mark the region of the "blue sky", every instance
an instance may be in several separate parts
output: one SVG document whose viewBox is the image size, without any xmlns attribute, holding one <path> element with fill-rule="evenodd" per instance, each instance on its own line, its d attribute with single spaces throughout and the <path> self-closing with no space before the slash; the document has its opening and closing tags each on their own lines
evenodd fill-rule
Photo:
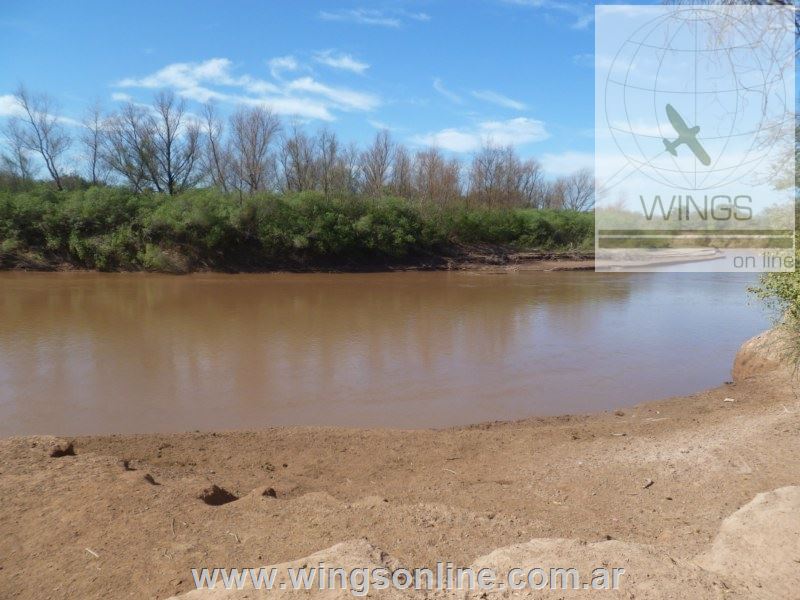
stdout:
<svg viewBox="0 0 800 600">
<path fill-rule="evenodd" d="M 20 82 L 58 98 L 63 116 L 78 119 L 89 104 L 99 99 L 109 111 L 127 98 L 146 103 L 157 88 L 171 88 L 188 99 L 193 110 L 197 102 L 213 97 L 224 112 L 239 103 L 266 103 L 287 120 L 298 119 L 311 129 L 327 124 L 346 141 L 366 142 L 380 126 L 389 128 L 394 138 L 412 146 L 430 143 L 467 158 L 483 139 L 514 144 L 522 155 L 539 158 L 553 175 L 591 164 L 594 109 L 592 4 L 550 0 L 393 1 L 372 3 L 169 0 L 132 2 L 5 0 L 0 11 L 0 114 L 11 112 L 8 96 Z"/>
</svg>

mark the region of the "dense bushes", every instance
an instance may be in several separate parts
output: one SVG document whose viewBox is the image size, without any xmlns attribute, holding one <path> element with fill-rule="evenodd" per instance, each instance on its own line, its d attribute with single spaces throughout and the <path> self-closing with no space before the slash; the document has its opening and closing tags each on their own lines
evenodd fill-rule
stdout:
<svg viewBox="0 0 800 600">
<path fill-rule="evenodd" d="M 409 202 L 396 198 L 369 199 L 357 197 L 333 199 L 314 193 L 279 196 L 266 194 L 243 197 L 222 194 L 213 190 L 191 190 L 177 196 L 132 193 L 123 189 L 106 187 L 60 192 L 44 189 L 0 194 L 0 267 L 69 265 L 103 270 L 137 270 L 178 271 L 199 268 L 222 269 L 252 269 L 363 266 L 404 263 L 450 254 L 466 244 L 492 244 L 524 249 L 568 250 L 589 248 L 593 238 L 592 214 L 562 211 L 473 208 L 463 205 L 444 207 Z"/>
<path fill-rule="evenodd" d="M 760 286 L 752 290 L 771 308 L 775 310 L 781 324 L 785 326 L 789 334 L 789 347 L 785 349 L 789 359 L 800 366 L 800 269 L 797 265 L 800 260 L 800 249 L 795 256 L 796 271 L 792 272 L 780 273 L 767 273 L 762 276 Z"/>
<path fill-rule="evenodd" d="M 792 273 L 769 273 L 762 276 L 761 286 L 754 291 L 773 308 L 780 312 L 788 323 L 796 327 L 800 332 L 800 266 Z M 797 252 L 795 260 L 796 266 L 800 258 L 800 251 Z"/>
</svg>

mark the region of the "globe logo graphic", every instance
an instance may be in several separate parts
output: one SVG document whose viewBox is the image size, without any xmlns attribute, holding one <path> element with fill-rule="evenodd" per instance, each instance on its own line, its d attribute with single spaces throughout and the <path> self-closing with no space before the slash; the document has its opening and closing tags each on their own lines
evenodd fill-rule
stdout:
<svg viewBox="0 0 800 600">
<path fill-rule="evenodd" d="M 626 163 L 652 182 L 677 190 L 704 190 L 717 189 L 749 177 L 757 177 L 769 166 L 767 158 L 781 129 L 785 133 L 786 114 L 795 107 L 786 105 L 790 94 L 783 76 L 786 64 L 781 45 L 785 46 L 785 28 L 756 27 L 717 7 L 713 10 L 696 7 L 677 8 L 647 22 L 622 42 L 609 67 L 605 87 L 605 123 L 617 149 Z M 775 39 L 769 39 L 773 28 Z"/>
</svg>

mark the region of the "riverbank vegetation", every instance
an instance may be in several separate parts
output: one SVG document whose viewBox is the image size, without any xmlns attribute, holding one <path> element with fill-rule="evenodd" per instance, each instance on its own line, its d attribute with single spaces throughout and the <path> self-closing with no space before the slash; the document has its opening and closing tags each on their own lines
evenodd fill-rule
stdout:
<svg viewBox="0 0 800 600">
<path fill-rule="evenodd" d="M 800 226 L 800 203 L 796 196 L 795 207 L 795 251 L 794 272 L 780 273 L 767 273 L 762 276 L 759 286 L 752 291 L 780 316 L 781 324 L 789 330 L 792 343 L 791 351 L 794 362 L 800 366 L 800 248 L 797 247 L 798 233 Z M 795 148 L 794 190 L 800 189 L 800 145 L 796 141 Z M 800 141 L 800 126 L 796 126 L 795 131 L 795 139 Z M 792 183 L 786 181 L 785 185 L 789 187 Z"/>
<path fill-rule="evenodd" d="M 789 329 L 792 342 L 791 357 L 796 363 L 800 365 L 800 266 L 794 272 L 782 273 L 769 273 L 764 275 L 761 280 L 760 286 L 753 291 L 781 316 L 782 325 Z M 800 251 L 797 251 L 795 261 L 796 266 L 800 258 Z"/>
<path fill-rule="evenodd" d="M 549 252 L 590 251 L 593 240 L 593 218 L 588 212 L 432 205 L 392 197 L 370 198 L 361 196 L 328 198 L 316 191 L 290 194 L 255 194 L 244 197 L 211 189 L 186 191 L 177 196 L 149 193 L 134 193 L 123 188 L 94 188 L 72 191 L 39 190 L 13 193 L 0 192 L 0 268 L 53 268 L 61 266 L 105 270 L 146 270 L 182 272 L 198 269 L 251 270 L 322 268 L 366 268 L 396 265 L 435 265 L 477 246 L 501 249 L 535 249 Z"/>
<path fill-rule="evenodd" d="M 151 106 L 128 102 L 110 114 L 94 106 L 80 124 L 60 116 L 52 99 L 20 87 L 14 96 L 15 112 L 5 125 L 0 175 L 0 267 L 52 268 L 62 266 L 108 270 L 186 271 L 195 269 L 356 268 L 397 264 L 432 265 L 463 254 L 468 247 L 493 246 L 501 254 L 516 250 L 591 252 L 593 240 L 593 178 L 587 169 L 557 178 L 547 178 L 537 160 L 520 158 L 511 146 L 496 145 L 489 139 L 466 163 L 435 148 L 410 149 L 394 141 L 387 130 L 379 130 L 366 148 L 345 144 L 327 127 L 310 133 L 296 123 L 285 123 L 263 106 L 242 106 L 224 119 L 213 104 L 204 105 L 200 114 L 190 112 L 185 102 L 166 92 L 157 94 Z"/>
</svg>

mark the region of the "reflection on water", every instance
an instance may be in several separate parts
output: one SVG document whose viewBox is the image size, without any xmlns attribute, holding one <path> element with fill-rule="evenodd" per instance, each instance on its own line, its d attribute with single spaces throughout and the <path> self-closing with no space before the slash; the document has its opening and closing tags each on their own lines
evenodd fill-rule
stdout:
<svg viewBox="0 0 800 600">
<path fill-rule="evenodd" d="M 713 386 L 727 379 L 734 354 L 742 340 L 768 327 L 768 319 L 757 306 L 747 306 L 746 286 L 754 279 L 726 274 L 598 274 L 591 272 L 501 274 L 455 273 L 212 275 L 181 277 L 134 274 L 0 274 L 0 434 L 133 432 L 247 428 L 291 424 L 412 427 L 442 426 L 556 413 L 596 411 Z"/>
</svg>

